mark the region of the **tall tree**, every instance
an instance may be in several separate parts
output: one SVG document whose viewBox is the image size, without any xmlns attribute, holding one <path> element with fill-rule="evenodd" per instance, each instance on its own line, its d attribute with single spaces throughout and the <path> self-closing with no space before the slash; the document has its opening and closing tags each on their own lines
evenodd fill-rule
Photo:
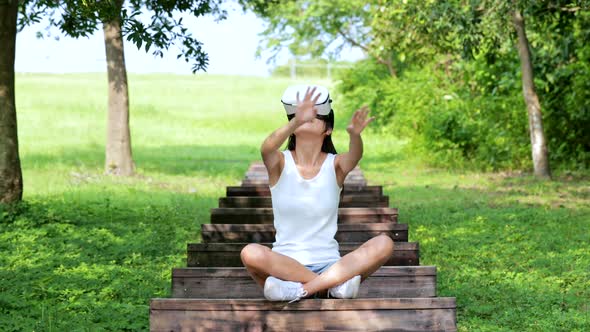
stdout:
<svg viewBox="0 0 590 332">
<path fill-rule="evenodd" d="M 542 118 L 541 107 L 534 83 L 534 78 L 530 47 L 525 28 L 525 22 L 520 10 L 516 8 L 513 11 L 512 16 L 514 27 L 517 33 L 517 46 L 520 59 L 523 91 L 523 95 L 526 103 L 529 122 L 529 129 L 532 151 L 532 157 L 535 175 L 539 177 L 550 178 L 551 176 L 549 164 L 547 147 Z"/>
<path fill-rule="evenodd" d="M 22 184 L 22 177 L 19 154 L 18 143 L 16 111 L 15 101 L 14 70 L 17 11 L 17 0 L 0 0 L 0 203 L 10 203 L 21 200 L 23 191 Z"/>
<path fill-rule="evenodd" d="M 128 84 L 124 53 L 123 36 L 121 26 L 121 20 L 119 15 L 115 15 L 113 18 L 108 18 L 103 22 L 103 26 L 107 64 L 108 84 L 108 113 L 107 134 L 105 168 L 107 173 L 118 175 L 130 175 L 134 173 L 134 164 L 132 156 L 131 137 L 129 123 L 129 105 Z M 116 0 L 115 5 L 116 14 L 122 11 L 123 0 Z"/>
</svg>

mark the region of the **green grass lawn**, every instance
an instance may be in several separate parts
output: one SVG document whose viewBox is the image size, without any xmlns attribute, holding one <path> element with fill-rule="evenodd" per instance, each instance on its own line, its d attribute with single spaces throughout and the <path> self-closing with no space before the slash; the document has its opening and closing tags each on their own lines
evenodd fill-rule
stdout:
<svg viewBox="0 0 590 332">
<path fill-rule="evenodd" d="M 225 186 L 238 185 L 251 162 L 259 159 L 259 146 L 267 135 L 287 121 L 279 99 L 290 80 L 221 76 L 130 75 L 131 121 L 133 152 L 138 174 L 130 178 L 112 178 L 103 175 L 107 93 L 106 74 L 53 75 L 43 74 L 18 74 L 16 80 L 20 147 L 25 188 L 24 203 L 12 211 L 0 211 L 0 330 L 53 331 L 145 330 L 149 328 L 149 298 L 170 296 L 171 268 L 186 266 L 186 242 L 200 242 L 199 224 L 209 222 L 210 209 L 218 206 L 218 198 L 225 196 Z M 438 266 L 438 295 L 457 297 L 459 331 L 590 331 L 590 174 L 557 173 L 553 182 L 538 181 L 527 174 L 461 172 L 428 168 L 418 159 L 402 155 L 403 139 L 385 136 L 371 126 L 363 133 L 364 155 L 360 165 L 370 184 L 382 185 L 392 207 L 400 208 L 400 222 L 409 224 L 410 240 L 420 242 L 421 264 Z M 335 95 L 336 128 L 333 137 L 338 153 L 348 150 L 348 134 L 344 131 L 351 115 L 340 112 Z"/>
</svg>

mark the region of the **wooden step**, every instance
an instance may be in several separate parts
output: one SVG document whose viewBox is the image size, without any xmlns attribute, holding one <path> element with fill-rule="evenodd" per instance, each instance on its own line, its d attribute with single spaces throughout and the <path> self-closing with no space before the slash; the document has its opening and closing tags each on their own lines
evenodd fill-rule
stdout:
<svg viewBox="0 0 590 332">
<path fill-rule="evenodd" d="M 268 185 L 255 185 L 251 186 L 226 186 L 226 196 L 271 196 L 270 190 Z M 382 186 L 358 186 L 354 185 L 350 186 L 344 183 L 341 195 L 352 195 L 359 196 L 363 195 L 368 196 L 379 197 L 383 195 Z"/>
<path fill-rule="evenodd" d="M 263 289 L 252 278 L 244 267 L 194 267 L 192 268 L 175 268 L 172 272 L 172 297 L 179 298 L 264 298 Z M 436 266 L 409 266 L 405 267 L 393 266 L 383 266 L 361 283 L 359 290 L 358 298 L 420 297 L 436 297 Z"/>
<path fill-rule="evenodd" d="M 234 224 L 238 223 L 243 224 L 268 223 L 273 223 L 274 219 L 273 208 L 211 208 L 211 224 L 216 224 L 229 223 Z M 397 222 L 398 212 L 398 208 L 338 208 L 338 223 L 362 223 Z"/>
<path fill-rule="evenodd" d="M 440 298 L 403 298 L 369 299 L 303 299 L 293 303 L 268 301 L 264 299 L 198 299 L 158 298 L 150 300 L 150 331 L 328 331 L 456 331 L 456 301 L 454 297 L 442 297 Z"/>
<path fill-rule="evenodd" d="M 201 230 L 202 242 L 222 242 L 226 243 L 231 242 L 244 242 L 248 243 L 271 242 L 275 242 L 275 229 L 273 224 L 201 224 Z M 335 239 L 339 242 L 364 242 L 375 236 L 384 233 L 388 235 L 395 241 L 400 241 L 407 242 L 408 238 L 408 224 L 386 223 L 357 223 L 347 224 L 339 224 Z"/>
<path fill-rule="evenodd" d="M 272 200 L 270 196 L 232 196 L 228 197 L 219 197 L 219 208 L 248 208 L 263 207 L 272 208 Z M 374 197 L 368 196 L 352 196 L 346 195 L 340 197 L 339 208 L 366 207 L 389 207 L 389 197 L 387 196 Z"/>
<path fill-rule="evenodd" d="M 249 243 L 189 243 L 187 246 L 187 267 L 244 267 L 240 257 L 241 250 Z M 395 242 L 393 253 L 387 262 L 382 265 L 389 266 L 414 266 L 419 265 L 419 247 L 417 242 Z M 359 247 L 363 243 L 349 242 L 339 243 L 340 255 L 343 256 Z M 272 248 L 272 243 L 259 243 L 262 245 Z"/>
</svg>

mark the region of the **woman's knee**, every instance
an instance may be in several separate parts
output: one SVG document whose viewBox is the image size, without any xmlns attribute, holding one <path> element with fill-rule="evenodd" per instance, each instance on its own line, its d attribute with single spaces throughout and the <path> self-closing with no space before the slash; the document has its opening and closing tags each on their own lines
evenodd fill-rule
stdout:
<svg viewBox="0 0 590 332">
<path fill-rule="evenodd" d="M 381 234 L 373 238 L 374 239 L 376 248 L 379 255 L 382 259 L 388 258 L 392 255 L 394 248 L 394 242 L 391 237 L 385 234 Z"/>
<path fill-rule="evenodd" d="M 241 251 L 240 256 L 242 261 L 245 265 L 256 266 L 268 259 L 268 247 L 255 243 L 250 243 L 245 246 Z"/>
</svg>

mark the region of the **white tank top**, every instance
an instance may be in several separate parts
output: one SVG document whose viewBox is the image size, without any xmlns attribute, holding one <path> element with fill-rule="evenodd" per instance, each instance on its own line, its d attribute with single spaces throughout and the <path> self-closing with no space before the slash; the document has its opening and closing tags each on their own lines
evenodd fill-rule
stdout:
<svg viewBox="0 0 590 332">
<path fill-rule="evenodd" d="M 329 152 L 318 173 L 313 179 L 306 179 L 302 177 L 296 167 L 291 151 L 287 149 L 282 152 L 285 158 L 285 164 L 279 179 L 275 185 L 270 188 L 274 219 L 274 225 L 276 232 L 272 250 L 290 257 L 304 265 L 329 262 L 340 259 L 339 244 L 334 238 L 337 230 L 338 209 L 342 188 L 338 186 L 334 164 L 335 155 Z"/>
</svg>

